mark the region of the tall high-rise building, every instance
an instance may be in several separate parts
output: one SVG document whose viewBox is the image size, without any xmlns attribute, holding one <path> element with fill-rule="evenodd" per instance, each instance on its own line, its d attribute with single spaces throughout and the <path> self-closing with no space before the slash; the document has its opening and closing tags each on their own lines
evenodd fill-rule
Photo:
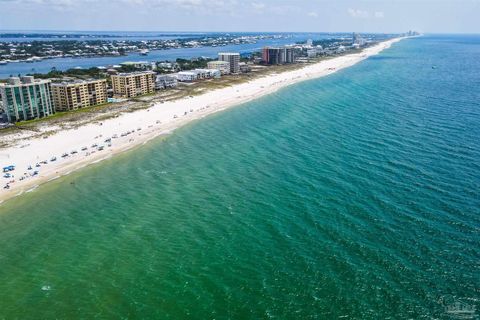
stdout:
<svg viewBox="0 0 480 320">
<path fill-rule="evenodd" d="M 31 76 L 26 76 L 21 78 L 15 77 L 9 78 L 6 83 L 0 83 L 0 94 L 3 104 L 3 108 L 8 122 L 15 122 L 40 118 L 46 117 L 55 113 L 54 106 L 52 102 L 51 87 L 51 80 L 38 80 Z"/>
<path fill-rule="evenodd" d="M 54 104 L 56 111 L 68 111 L 100 104 L 107 102 L 107 90 L 106 79 L 100 80 L 78 81 L 71 82 L 53 83 L 51 86 Z"/>
<path fill-rule="evenodd" d="M 262 51 L 262 60 L 264 63 L 273 65 L 291 63 L 295 62 L 295 49 L 291 47 L 274 48 L 266 47 Z"/>
<path fill-rule="evenodd" d="M 294 63 L 295 61 L 295 49 L 291 47 L 286 47 L 285 50 L 285 63 Z"/>
<path fill-rule="evenodd" d="M 240 65 L 239 67 L 240 59 L 240 54 L 238 53 L 219 53 L 219 61 L 225 61 L 230 63 L 230 73 L 239 73 L 240 71 Z"/>
<path fill-rule="evenodd" d="M 155 72 L 149 71 L 143 72 L 122 73 L 111 76 L 112 81 L 112 85 L 114 94 L 127 98 L 133 97 L 154 92 L 155 88 L 155 80 L 156 76 Z"/>
</svg>

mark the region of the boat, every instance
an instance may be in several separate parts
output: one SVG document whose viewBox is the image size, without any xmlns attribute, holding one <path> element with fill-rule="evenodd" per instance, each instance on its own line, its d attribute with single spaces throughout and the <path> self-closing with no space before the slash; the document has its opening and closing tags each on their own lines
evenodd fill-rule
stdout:
<svg viewBox="0 0 480 320">
<path fill-rule="evenodd" d="M 1 60 L 0 63 L 0 65 L 5 65 L 9 62 L 2 60 Z"/>
<path fill-rule="evenodd" d="M 55 157 L 53 157 L 49 160 L 52 162 L 56 161 L 58 159 Z"/>
<path fill-rule="evenodd" d="M 140 55 L 146 56 L 147 54 L 148 56 L 149 50 L 148 49 L 144 49 L 140 51 Z"/>
</svg>

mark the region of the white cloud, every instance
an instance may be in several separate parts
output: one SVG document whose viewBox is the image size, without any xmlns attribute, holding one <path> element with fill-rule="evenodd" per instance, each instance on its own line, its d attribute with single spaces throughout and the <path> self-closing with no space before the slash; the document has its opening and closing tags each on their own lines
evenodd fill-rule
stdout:
<svg viewBox="0 0 480 320">
<path fill-rule="evenodd" d="M 348 12 L 351 17 L 358 18 L 369 18 L 370 16 L 368 12 L 368 11 L 358 9 L 354 9 L 350 8 L 349 7 Z"/>
<path fill-rule="evenodd" d="M 309 12 L 308 11 L 307 16 L 314 18 L 318 18 L 318 16 L 319 16 L 317 12 L 311 11 L 313 12 Z"/>
<path fill-rule="evenodd" d="M 68 10 L 71 8 L 80 6 L 82 4 L 87 4 L 89 5 L 97 3 L 95 0 L 0 0 L 0 3 L 11 3 L 20 5 L 33 6 L 38 6 L 47 7 L 55 10 L 64 11 Z"/>
<path fill-rule="evenodd" d="M 264 3 L 260 2 L 253 2 L 249 5 L 251 5 L 252 12 L 257 14 L 261 14 L 263 13 L 266 6 Z"/>
<path fill-rule="evenodd" d="M 347 11 L 350 16 L 354 18 L 367 19 L 371 18 L 382 19 L 386 16 L 385 15 L 383 11 L 376 11 L 372 14 L 366 10 L 349 8 Z"/>
<path fill-rule="evenodd" d="M 302 11 L 298 6 L 292 5 L 279 5 L 275 6 L 269 7 L 269 12 L 270 12 L 276 15 L 286 15 L 297 14 L 302 13 Z"/>
</svg>

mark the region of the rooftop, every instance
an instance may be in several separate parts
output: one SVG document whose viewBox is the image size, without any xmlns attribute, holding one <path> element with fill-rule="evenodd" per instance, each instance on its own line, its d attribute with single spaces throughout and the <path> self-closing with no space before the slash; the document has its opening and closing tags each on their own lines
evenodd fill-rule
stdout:
<svg viewBox="0 0 480 320">
<path fill-rule="evenodd" d="M 42 84 L 51 83 L 51 80 L 45 79 L 36 79 L 32 76 L 24 76 L 22 77 L 12 77 L 8 78 L 6 83 L 0 83 L 1 88 L 2 87 L 12 87 L 26 85 Z"/>
<path fill-rule="evenodd" d="M 52 83 L 52 86 L 64 86 L 80 84 L 86 84 L 94 82 L 106 82 L 106 79 L 97 79 L 79 80 L 80 79 L 76 80 L 70 81 L 65 81 L 57 83 Z"/>
<path fill-rule="evenodd" d="M 124 73 L 120 73 L 114 76 L 131 76 L 140 75 L 153 74 L 155 75 L 156 73 L 152 71 L 134 71 L 136 72 Z"/>
</svg>

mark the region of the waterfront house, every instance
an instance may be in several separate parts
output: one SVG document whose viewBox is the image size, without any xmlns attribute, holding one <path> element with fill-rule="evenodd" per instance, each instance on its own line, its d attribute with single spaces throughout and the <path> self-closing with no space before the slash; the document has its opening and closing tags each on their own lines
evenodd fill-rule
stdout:
<svg viewBox="0 0 480 320">
<path fill-rule="evenodd" d="M 155 85 L 155 89 L 157 90 L 169 88 L 174 88 L 178 85 L 178 81 L 176 77 L 171 75 L 157 75 L 156 78 Z"/>
</svg>

